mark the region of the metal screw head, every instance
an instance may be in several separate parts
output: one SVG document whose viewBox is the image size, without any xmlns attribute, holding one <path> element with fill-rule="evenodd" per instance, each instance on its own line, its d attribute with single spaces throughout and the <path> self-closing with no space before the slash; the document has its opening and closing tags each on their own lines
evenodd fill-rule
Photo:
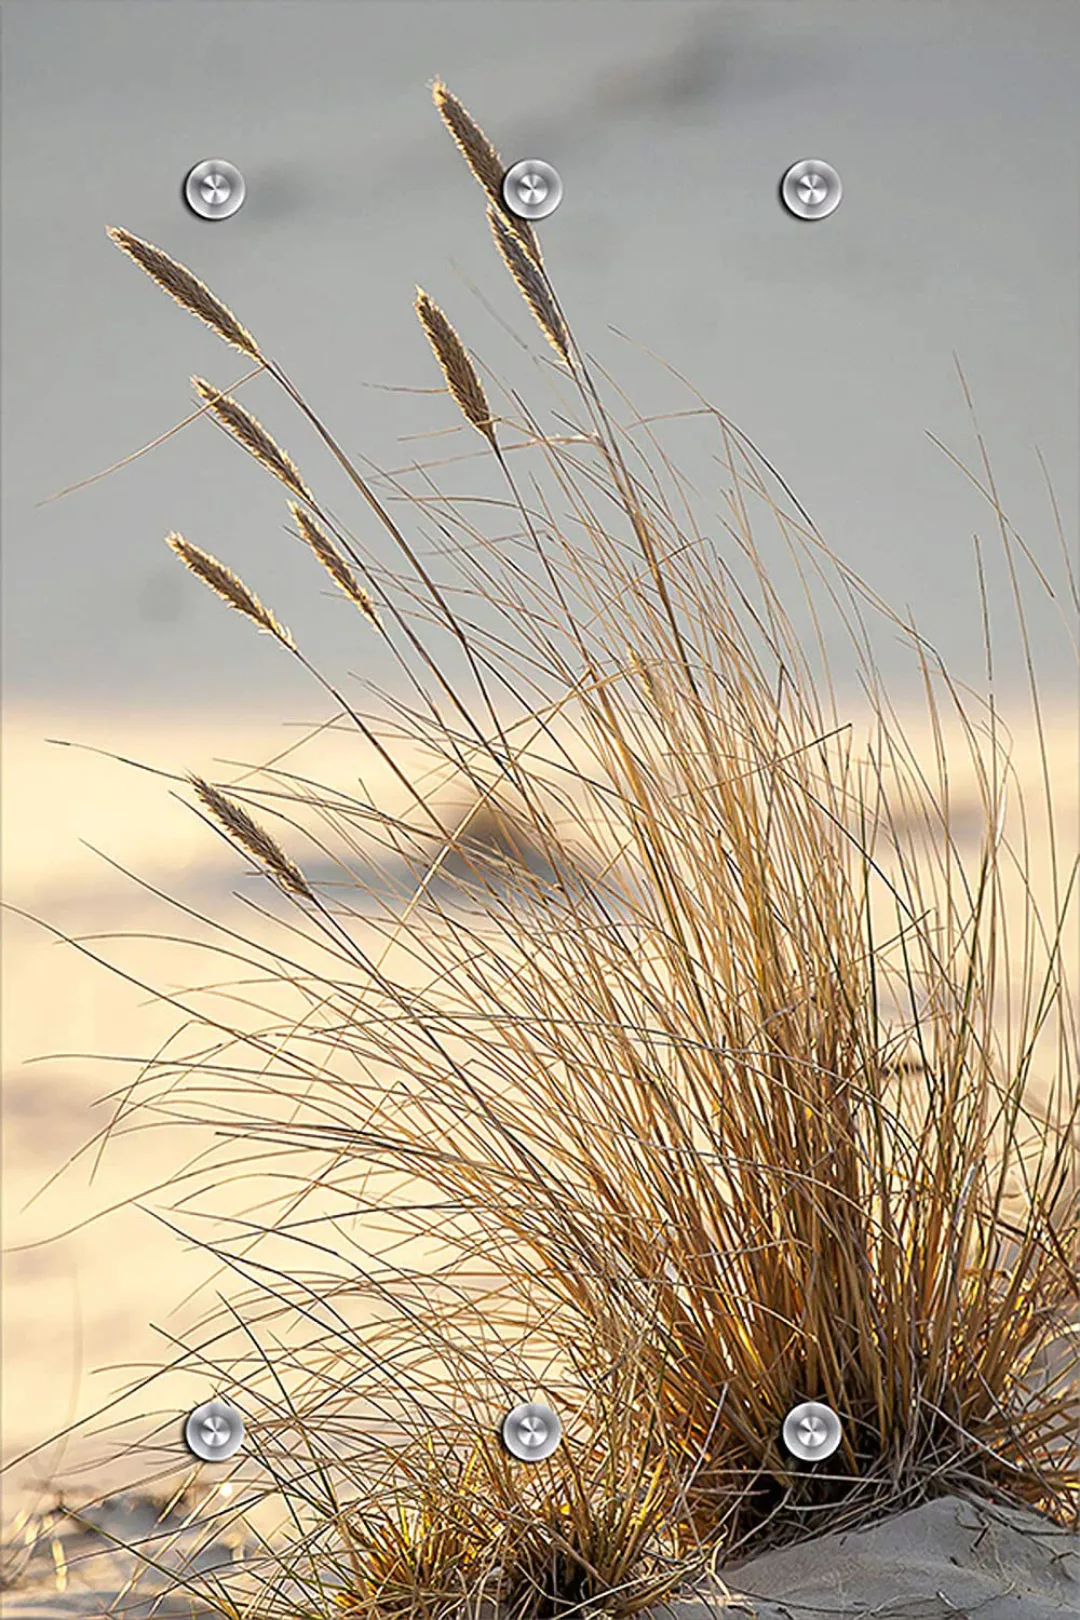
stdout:
<svg viewBox="0 0 1080 1620">
<path fill-rule="evenodd" d="M 234 1455 L 243 1444 L 245 1431 L 242 1417 L 236 1408 L 223 1401 L 215 1399 L 201 1405 L 192 1411 L 185 1424 L 185 1441 L 190 1451 L 202 1460 L 212 1462 L 223 1461 Z"/>
<path fill-rule="evenodd" d="M 544 1460 L 556 1450 L 561 1441 L 562 1427 L 559 1417 L 552 1409 L 542 1403 L 524 1403 L 514 1408 L 505 1418 L 502 1425 L 502 1437 L 507 1450 L 517 1459 L 529 1462 Z"/>
<path fill-rule="evenodd" d="M 780 192 L 783 203 L 790 213 L 802 219 L 815 220 L 827 217 L 838 207 L 842 196 L 842 187 L 839 175 L 831 165 L 819 159 L 805 159 L 795 163 L 786 171 L 781 181 Z"/>
<path fill-rule="evenodd" d="M 783 1441 L 788 1451 L 803 1461 L 816 1462 L 831 1456 L 839 1447 L 842 1439 L 842 1425 L 836 1413 L 824 1403 L 806 1402 L 792 1408 L 785 1418 L 782 1430 Z"/>
<path fill-rule="evenodd" d="M 557 172 L 550 164 L 538 159 L 524 159 L 509 168 L 503 178 L 502 192 L 507 208 L 518 217 L 530 220 L 542 219 L 552 214 L 561 201 L 563 189 L 561 180 Z"/>
<path fill-rule="evenodd" d="M 184 183 L 184 196 L 189 207 L 201 217 L 212 220 L 227 218 L 236 212 L 245 200 L 246 188 L 242 174 L 233 164 L 221 159 L 206 159 L 195 165 L 189 172 Z"/>
</svg>

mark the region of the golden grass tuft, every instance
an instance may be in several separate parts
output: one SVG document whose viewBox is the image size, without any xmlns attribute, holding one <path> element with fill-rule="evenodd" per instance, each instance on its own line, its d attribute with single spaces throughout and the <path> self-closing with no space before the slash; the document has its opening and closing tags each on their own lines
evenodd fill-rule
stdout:
<svg viewBox="0 0 1080 1620">
<path fill-rule="evenodd" d="M 295 502 L 289 502 L 289 508 L 301 536 L 340 589 L 359 609 L 374 627 L 381 629 L 382 625 L 370 593 L 360 584 L 347 562 L 311 516 Z"/>
<path fill-rule="evenodd" d="M 224 601 L 291 650 L 295 650 L 295 643 L 290 633 L 231 569 L 174 531 L 167 536 L 166 542 L 187 568 L 205 583 Z"/>
<path fill-rule="evenodd" d="M 121 228 L 111 227 L 106 230 L 109 238 L 130 257 L 175 301 L 209 326 L 228 343 L 259 362 L 263 359 L 255 340 L 230 311 L 193 273 L 152 244 Z"/>
<path fill-rule="evenodd" d="M 682 1581 L 682 1567 L 663 1535 L 663 1516 L 670 1505 L 656 1489 L 657 1474 L 620 1476 L 613 1451 L 580 1458 L 574 1466 L 545 1466 L 528 1475 L 485 1436 L 457 1455 L 439 1455 L 431 1446 L 413 1445 L 401 1455 L 392 1493 L 355 1521 L 351 1543 L 355 1568 L 335 1597 L 337 1608 L 362 1620 L 414 1616 L 419 1609 L 433 1620 L 449 1620 L 483 1601 L 507 1620 L 601 1608 L 628 1615 L 662 1603 Z M 667 1548 L 668 1558 L 647 1554 L 650 1541 Z M 618 1603 L 611 1604 L 611 1587 L 618 1587 Z"/>
<path fill-rule="evenodd" d="M 467 419 L 488 441 L 494 449 L 498 449 L 491 412 L 478 374 L 457 333 L 443 312 L 422 289 L 417 288 L 415 309 L 444 375 L 448 388 Z"/>
<path fill-rule="evenodd" d="M 368 1620 L 545 1620 L 586 1610 L 625 1614 L 658 1601 L 712 1563 L 829 1528 L 856 1526 L 947 1491 L 1032 1507 L 1065 1525 L 1080 1522 L 1080 1092 L 1072 937 L 1080 855 L 1062 835 L 1037 681 L 1027 695 L 1041 791 L 1024 805 L 996 696 L 972 691 L 826 547 L 761 456 L 708 404 L 680 415 L 727 477 L 721 523 L 705 530 L 654 422 L 615 422 L 581 367 L 569 377 L 588 430 L 568 432 L 564 400 L 550 435 L 530 412 L 530 500 L 433 494 L 435 468 L 394 490 L 447 544 L 424 560 L 343 454 L 337 456 L 412 568 L 385 591 L 410 653 L 388 648 L 417 703 L 393 694 L 380 720 L 338 703 L 407 808 L 344 780 L 322 787 L 272 761 L 264 773 L 275 803 L 311 821 L 340 874 L 342 897 L 276 950 L 251 940 L 265 975 L 249 992 L 230 984 L 227 1016 L 208 1002 L 186 1067 L 172 1050 L 124 1091 L 124 1107 L 214 1126 L 219 1149 L 201 1165 L 207 1190 L 252 1175 L 258 1206 L 251 1222 L 223 1219 L 214 1253 L 248 1288 L 181 1358 L 244 1398 L 251 1458 L 290 1522 L 216 1607 L 262 1620 L 351 1612 Z M 852 648 L 869 712 L 857 713 L 796 636 L 759 523 L 770 525 L 819 632 L 818 576 Z M 866 630 L 870 608 L 910 649 L 931 747 L 922 755 L 882 687 Z M 544 1398 L 564 1415 L 564 1447 L 535 1471 L 509 1462 L 492 1440 L 508 1406 Z M 494 206 L 488 216 L 500 251 L 545 334 L 565 361 L 576 351 L 544 274 Z M 825 1400 L 841 1416 L 845 1442 L 827 1468 L 798 1467 L 779 1442 L 784 1414 L 805 1399 Z M 214 818 L 290 892 L 312 897 L 301 873 L 237 804 L 193 778 Z M 172 549 L 228 603 L 291 646 L 287 632 L 227 568 L 172 534 Z M 465 860 L 468 821 L 496 805 L 538 859 Z M 466 416 L 490 423 L 429 300 L 417 309 Z M 498 156 L 440 85 L 435 103 L 488 191 Z M 346 595 L 356 583 L 333 542 L 294 504 L 299 531 Z M 450 832 L 433 781 L 466 778 L 473 810 Z M 992 496 L 1023 633 L 1022 548 Z M 960 763 L 974 783 L 965 832 L 954 799 Z M 289 383 L 273 375 L 336 452 L 336 442 Z M 1038 889 L 1032 850 L 1041 831 L 1049 876 Z"/>
</svg>

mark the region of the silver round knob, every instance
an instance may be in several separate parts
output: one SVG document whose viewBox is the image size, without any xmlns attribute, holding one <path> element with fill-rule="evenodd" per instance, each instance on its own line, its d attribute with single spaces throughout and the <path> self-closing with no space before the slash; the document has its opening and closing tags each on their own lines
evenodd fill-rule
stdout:
<svg viewBox="0 0 1080 1620">
<path fill-rule="evenodd" d="M 818 159 L 805 159 L 792 164 L 782 177 L 780 189 L 782 202 L 791 214 L 805 220 L 815 220 L 827 217 L 838 207 L 842 197 L 842 186 L 838 173 L 830 164 Z"/>
<path fill-rule="evenodd" d="M 214 1399 L 201 1405 L 192 1411 L 185 1424 L 185 1441 L 190 1451 L 203 1461 L 215 1462 L 226 1460 L 235 1454 L 243 1444 L 245 1433 L 243 1419 L 237 1409 L 224 1401 Z"/>
<path fill-rule="evenodd" d="M 189 172 L 184 183 L 184 195 L 189 207 L 200 217 L 212 220 L 227 218 L 240 209 L 246 194 L 246 187 L 242 174 L 233 164 L 221 159 L 206 159 L 195 165 Z"/>
<path fill-rule="evenodd" d="M 562 182 L 557 172 L 550 164 L 538 159 L 526 159 L 512 165 L 503 177 L 502 194 L 507 207 L 516 216 L 529 220 L 537 220 L 549 216 L 559 205 L 563 192 Z"/>
<path fill-rule="evenodd" d="M 514 1408 L 505 1418 L 502 1425 L 502 1437 L 507 1450 L 517 1459 L 530 1462 L 543 1460 L 552 1455 L 559 1445 L 562 1437 L 562 1426 L 558 1415 L 549 1407 L 540 1403 L 524 1403 Z"/>
<path fill-rule="evenodd" d="M 840 1419 L 830 1407 L 820 1402 L 806 1402 L 792 1408 L 785 1418 L 782 1430 L 782 1439 L 788 1451 L 803 1461 L 816 1462 L 831 1456 L 840 1446 L 843 1433 Z"/>
</svg>

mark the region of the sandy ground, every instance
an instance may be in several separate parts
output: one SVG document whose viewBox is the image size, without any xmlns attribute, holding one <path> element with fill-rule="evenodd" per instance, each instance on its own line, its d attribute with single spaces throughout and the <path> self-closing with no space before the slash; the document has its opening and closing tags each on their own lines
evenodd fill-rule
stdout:
<svg viewBox="0 0 1080 1620">
<path fill-rule="evenodd" d="M 207 1306 L 212 1265 L 147 1211 L 167 1206 L 162 1187 L 194 1151 L 190 1133 L 164 1128 L 113 1138 L 103 1156 L 73 1157 L 108 1120 L 111 1106 L 99 1100 L 131 1080 L 137 1061 L 173 1032 L 179 1013 L 154 1000 L 145 986 L 180 986 L 216 976 L 190 948 L 145 936 L 171 931 L 199 937 L 199 929 L 106 863 L 106 854 L 165 892 L 223 918 L 252 922 L 234 894 L 255 894 L 260 882 L 159 778 L 76 749 L 50 746 L 49 736 L 88 743 L 170 771 L 198 770 L 228 781 L 239 772 L 215 761 L 258 762 L 301 735 L 267 715 L 203 711 L 165 720 L 132 712 L 81 714 L 25 709 L 5 718 L 5 900 L 63 932 L 88 938 L 86 948 L 117 964 L 137 982 L 127 982 L 19 915 L 7 916 L 4 960 L 5 1459 L 23 1458 L 11 1472 L 9 1507 L 40 1505 L 57 1483 L 76 1496 L 132 1484 L 137 1464 L 101 1474 L 102 1433 L 89 1433 L 37 1449 L 51 1436 L 100 1408 L 137 1368 L 159 1365 L 175 1335 Z M 1067 861 L 1076 852 L 1077 723 L 1061 715 L 1053 722 L 1051 758 Z M 341 781 L 343 771 L 363 769 L 368 786 L 391 804 L 391 790 L 348 745 L 328 739 L 307 763 Z M 1037 787 L 1037 756 L 1030 735 L 1019 735 L 1016 762 L 1026 784 Z M 954 786 L 959 820 L 975 815 L 971 782 L 958 767 Z M 206 1395 L 199 1380 L 175 1391 L 178 1411 Z M 1033 849 L 1035 881 L 1046 881 L 1046 849 Z M 101 1424 L 121 1420 L 130 1405 L 106 1412 Z M 127 1202 L 141 1193 L 142 1210 Z"/>
<path fill-rule="evenodd" d="M 1065 1620 L 1080 1607 L 1080 1539 L 1035 1516 L 946 1497 L 862 1531 L 837 1533 L 759 1557 L 722 1572 L 722 1584 L 662 1610 L 663 1620 L 707 1620 L 719 1614 L 756 1616 L 758 1620 L 951 1620 L 977 1615 L 980 1620 Z M 6 1548 L 7 1576 L 14 1583 L 4 1594 L 3 1612 L 15 1620 L 52 1620 L 109 1613 L 130 1617 L 191 1615 L 191 1601 L 171 1584 L 179 1570 L 196 1578 L 212 1571 L 223 1583 L 240 1576 L 254 1549 L 238 1535 L 207 1536 L 204 1527 L 215 1511 L 212 1498 L 166 1509 L 142 1497 L 121 1494 L 80 1513 L 55 1513 L 21 1524 Z M 116 1543 L 145 1545 L 159 1568 L 156 1573 Z"/>
</svg>

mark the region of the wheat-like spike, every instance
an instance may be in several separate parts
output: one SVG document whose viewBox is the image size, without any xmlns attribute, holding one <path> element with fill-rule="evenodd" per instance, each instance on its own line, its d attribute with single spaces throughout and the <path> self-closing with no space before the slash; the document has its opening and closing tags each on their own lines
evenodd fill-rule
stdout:
<svg viewBox="0 0 1080 1620">
<path fill-rule="evenodd" d="M 261 363 L 263 358 L 254 338 L 239 322 L 227 307 L 190 271 L 152 244 L 121 228 L 109 227 L 107 233 L 111 240 L 126 253 L 160 286 L 177 302 L 212 328 L 227 342 Z"/>
<path fill-rule="evenodd" d="M 506 218 L 498 208 L 488 205 L 488 220 L 497 246 L 508 268 L 546 337 L 564 361 L 569 362 L 569 336 L 540 269 L 524 250 L 516 234 L 508 225 Z"/>
<path fill-rule="evenodd" d="M 189 780 L 205 806 L 228 833 L 251 855 L 269 870 L 288 891 L 311 900 L 316 898 L 299 868 L 280 848 L 268 832 L 256 823 L 244 809 L 206 781 L 195 775 L 190 775 Z"/>
<path fill-rule="evenodd" d="M 194 377 L 190 380 L 196 392 L 214 416 L 253 456 L 295 493 L 306 499 L 312 498 L 296 466 L 251 413 L 230 396 L 222 393 L 202 378 Z"/>
<path fill-rule="evenodd" d="M 382 624 L 371 596 L 356 578 L 348 564 L 331 541 L 322 531 L 306 511 L 294 502 L 290 502 L 289 507 L 301 535 L 338 586 L 376 628 L 382 630 Z"/>
<path fill-rule="evenodd" d="M 475 177 L 495 201 L 500 196 L 504 167 L 496 149 L 463 105 L 441 80 L 436 80 L 432 88 L 433 101 Z"/>
<path fill-rule="evenodd" d="M 228 567 L 175 532 L 167 536 L 167 544 L 188 568 L 226 602 L 272 635 L 291 650 L 297 650 L 291 634 Z"/>
<path fill-rule="evenodd" d="M 415 309 L 442 370 L 448 387 L 469 422 L 497 449 L 497 444 L 490 410 L 480 378 L 457 333 L 443 312 L 419 286 L 415 302 Z"/>
<path fill-rule="evenodd" d="M 466 109 L 442 81 L 436 81 L 432 88 L 434 104 L 475 177 L 496 207 L 502 210 L 504 206 L 502 183 L 506 169 L 496 149 Z M 527 252 L 540 264 L 541 256 L 538 238 L 528 221 L 507 215 L 508 226 L 520 237 Z"/>
</svg>

